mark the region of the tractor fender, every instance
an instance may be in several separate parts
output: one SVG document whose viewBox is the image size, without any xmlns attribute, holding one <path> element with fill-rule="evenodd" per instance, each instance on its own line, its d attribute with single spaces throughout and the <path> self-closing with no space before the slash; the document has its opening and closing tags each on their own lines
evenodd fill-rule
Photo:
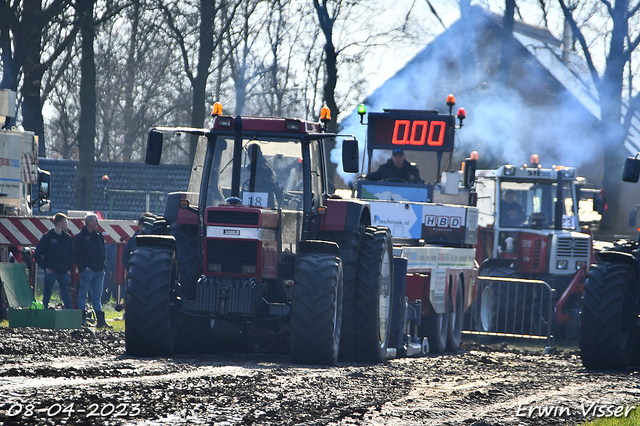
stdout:
<svg viewBox="0 0 640 426">
<path fill-rule="evenodd" d="M 136 243 L 138 247 L 149 246 L 168 248 L 176 251 L 176 242 L 175 238 L 171 235 L 147 235 L 141 234 L 136 236 Z"/>
<path fill-rule="evenodd" d="M 482 271 L 487 269 L 496 267 L 503 268 L 513 268 L 517 270 L 517 264 L 516 266 L 517 261 L 514 259 L 490 258 L 483 261 L 479 271 Z"/>
<path fill-rule="evenodd" d="M 317 240 L 307 240 L 299 242 L 298 249 L 299 253 L 319 253 L 340 256 L 340 253 L 338 244 L 334 242 Z"/>
<path fill-rule="evenodd" d="M 636 277 L 640 277 L 640 268 L 636 259 L 633 255 L 628 253 L 616 251 L 602 251 L 596 255 L 597 260 L 609 263 L 621 263 L 629 265 L 636 273 Z M 637 286 L 637 282 L 632 284 Z"/>
<path fill-rule="evenodd" d="M 193 207 L 197 206 L 198 193 L 184 192 L 173 192 L 168 194 L 163 217 L 170 224 L 178 223 L 179 224 L 198 225 L 198 212 L 188 208 L 181 208 L 179 203 L 183 200 L 189 201 L 189 205 Z"/>
<path fill-rule="evenodd" d="M 337 232 L 357 230 L 363 225 L 367 226 L 371 224 L 371 217 L 369 204 L 365 201 L 350 199 L 326 199 L 326 213 L 322 218 L 320 230 L 322 231 Z"/>
</svg>

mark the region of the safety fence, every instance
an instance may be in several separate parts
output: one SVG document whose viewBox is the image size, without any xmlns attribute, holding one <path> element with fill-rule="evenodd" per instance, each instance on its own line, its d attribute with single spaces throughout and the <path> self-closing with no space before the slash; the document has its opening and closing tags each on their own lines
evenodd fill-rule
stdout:
<svg viewBox="0 0 640 426">
<path fill-rule="evenodd" d="M 547 348 L 551 346 L 554 308 L 554 291 L 546 281 L 535 280 L 479 276 L 476 301 L 467 311 L 463 328 L 463 334 L 512 338 L 547 340 Z"/>
</svg>

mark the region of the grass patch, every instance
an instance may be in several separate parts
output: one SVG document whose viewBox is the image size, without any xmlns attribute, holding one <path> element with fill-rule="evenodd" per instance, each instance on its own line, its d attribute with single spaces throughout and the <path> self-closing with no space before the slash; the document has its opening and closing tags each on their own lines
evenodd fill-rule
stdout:
<svg viewBox="0 0 640 426">
<path fill-rule="evenodd" d="M 640 424 L 640 411 L 637 406 L 630 412 L 628 417 L 618 417 L 602 418 L 587 422 L 582 425 L 585 426 L 636 426 Z"/>
</svg>

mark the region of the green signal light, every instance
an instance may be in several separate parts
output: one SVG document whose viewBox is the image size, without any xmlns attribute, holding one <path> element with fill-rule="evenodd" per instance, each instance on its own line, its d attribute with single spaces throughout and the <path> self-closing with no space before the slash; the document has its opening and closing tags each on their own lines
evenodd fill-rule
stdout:
<svg viewBox="0 0 640 426">
<path fill-rule="evenodd" d="M 362 115 L 366 114 L 366 108 L 364 103 L 362 103 L 358 105 L 358 114 Z"/>
</svg>

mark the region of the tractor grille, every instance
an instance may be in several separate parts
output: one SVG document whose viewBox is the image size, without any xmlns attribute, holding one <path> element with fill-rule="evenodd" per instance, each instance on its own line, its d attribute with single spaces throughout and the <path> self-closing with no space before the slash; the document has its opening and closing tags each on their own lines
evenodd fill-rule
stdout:
<svg viewBox="0 0 640 426">
<path fill-rule="evenodd" d="M 219 314 L 242 314 L 247 315 L 251 314 L 256 300 L 257 288 L 255 279 L 245 279 L 221 277 L 206 277 L 198 282 L 196 290 L 196 299 L 191 309 L 202 312 L 209 312 Z"/>
<path fill-rule="evenodd" d="M 206 224 L 221 224 L 244 225 L 252 225 L 257 226 L 259 223 L 259 214 L 256 212 L 240 212 L 236 210 L 210 210 L 207 214 Z"/>
<path fill-rule="evenodd" d="M 533 261 L 532 266 L 533 270 L 538 271 L 542 269 L 542 245 L 543 239 L 537 239 L 533 241 L 532 260 Z"/>
<path fill-rule="evenodd" d="M 589 244 L 589 239 L 559 238 L 558 242 L 557 251 L 557 257 L 564 257 L 583 258 L 588 257 L 590 253 Z"/>
<path fill-rule="evenodd" d="M 243 266 L 253 266 L 257 267 L 258 259 L 258 249 L 259 241 L 255 240 L 241 240 L 227 239 L 223 240 L 217 239 L 206 239 L 206 254 L 207 258 L 205 264 L 209 272 L 218 272 L 230 274 L 243 274 Z M 213 264 L 220 265 L 220 271 L 215 271 L 209 266 Z"/>
</svg>

